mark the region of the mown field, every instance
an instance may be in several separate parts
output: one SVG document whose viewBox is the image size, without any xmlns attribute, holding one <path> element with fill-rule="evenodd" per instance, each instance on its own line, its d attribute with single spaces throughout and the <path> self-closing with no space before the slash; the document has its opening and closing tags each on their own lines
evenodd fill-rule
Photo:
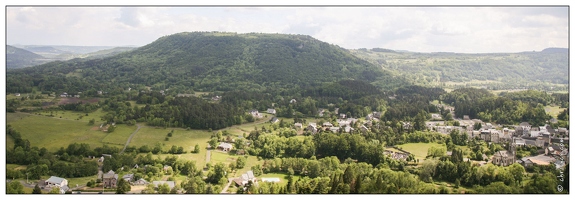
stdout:
<svg viewBox="0 0 575 200">
<path fill-rule="evenodd" d="M 558 117 L 556 116 L 566 108 L 560 108 L 560 106 L 551 106 L 547 105 L 549 106 L 545 106 L 545 110 L 547 114 L 551 115 L 553 118 L 557 118 Z"/>
<path fill-rule="evenodd" d="M 88 123 L 91 119 L 92 119 L 96 120 L 94 124 L 99 126 L 99 125 L 103 123 L 102 119 L 101 119 L 106 113 L 100 108 L 93 112 L 87 113 L 83 112 L 71 111 L 48 111 L 34 112 L 39 114 L 41 114 L 39 115 L 50 117 L 50 115 L 53 115 L 53 118 L 72 120 Z"/>
<path fill-rule="evenodd" d="M 212 133 L 204 130 L 188 130 L 182 129 L 162 128 L 146 126 L 142 126 L 140 130 L 134 135 L 129 145 L 129 146 L 140 147 L 146 145 L 153 147 L 158 143 L 163 144 L 163 149 L 167 150 L 173 145 L 182 146 L 187 153 L 193 150 L 195 145 L 199 144 L 201 148 L 204 152 L 206 147 Z M 172 137 L 168 137 L 168 141 L 165 140 L 169 132 L 173 131 Z"/>
<path fill-rule="evenodd" d="M 106 144 L 119 145 L 124 146 L 129 137 L 137 128 L 135 125 L 131 126 L 121 124 L 116 126 L 118 127 L 111 133 L 107 133 L 107 135 L 102 139 L 102 143 Z"/>
<path fill-rule="evenodd" d="M 398 145 L 396 146 L 415 155 L 415 159 L 419 159 L 421 163 L 425 158 L 427 155 L 428 148 L 435 147 L 437 148 L 442 146 L 445 144 L 431 143 L 405 143 L 407 144 Z M 467 151 L 468 153 L 470 149 L 466 146 L 456 146 L 458 147 L 462 149 L 465 155 Z"/>
<path fill-rule="evenodd" d="M 93 148 L 103 145 L 102 141 L 109 134 L 98 130 L 92 130 L 93 126 L 88 125 L 88 123 L 76 120 L 61 119 L 36 115 L 29 115 L 26 117 L 27 114 L 19 113 L 7 113 L 7 119 L 11 119 L 8 123 L 21 134 L 22 138 L 29 140 L 32 146 L 45 147 L 51 151 L 55 151 L 62 147 L 66 147 L 70 144 L 75 143 L 87 143 Z M 124 125 L 119 125 L 121 131 Z M 119 147 L 123 147 L 123 145 L 115 145 Z M 14 144 L 6 144 L 8 146 Z"/>
</svg>

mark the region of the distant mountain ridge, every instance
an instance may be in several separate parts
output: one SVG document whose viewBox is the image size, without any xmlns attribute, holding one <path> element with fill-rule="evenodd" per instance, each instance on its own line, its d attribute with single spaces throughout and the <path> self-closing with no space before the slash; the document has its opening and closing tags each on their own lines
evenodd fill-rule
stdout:
<svg viewBox="0 0 575 200">
<path fill-rule="evenodd" d="M 42 56 L 34 53 L 23 49 L 8 45 L 6 47 L 6 67 L 9 68 L 19 68 L 28 67 L 44 63 L 44 62 L 41 60 L 46 59 Z"/>
<path fill-rule="evenodd" d="M 568 53 L 569 49 L 567 48 L 545 48 L 547 49 L 544 49 L 540 52 L 549 53 Z"/>
<path fill-rule="evenodd" d="M 11 56 L 10 62 L 7 63 L 7 69 L 29 67 L 55 61 L 69 60 L 76 58 L 87 58 L 91 59 L 109 57 L 127 51 L 134 49 L 134 47 L 125 47 L 103 46 L 76 46 L 54 45 L 50 46 L 42 45 L 15 45 L 17 46 L 7 45 L 7 49 L 11 49 L 11 51 L 7 52 L 7 56 Z M 29 55 L 33 54 L 37 56 Z"/>
<path fill-rule="evenodd" d="M 547 48 L 540 51 L 509 53 L 462 53 L 440 52 L 429 53 L 403 52 L 392 50 L 381 51 L 382 48 L 350 50 L 352 54 L 412 81 L 412 84 L 456 88 L 473 86 L 496 90 L 523 89 L 534 89 L 550 91 L 555 90 L 566 91 L 570 80 L 568 74 L 569 69 L 568 48 Z"/>
</svg>

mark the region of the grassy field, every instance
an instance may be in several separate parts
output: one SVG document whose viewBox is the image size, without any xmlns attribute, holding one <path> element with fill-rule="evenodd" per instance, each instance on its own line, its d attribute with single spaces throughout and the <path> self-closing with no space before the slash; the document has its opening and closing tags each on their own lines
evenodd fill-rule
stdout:
<svg viewBox="0 0 575 200">
<path fill-rule="evenodd" d="M 408 144 L 396 145 L 399 147 L 403 150 L 407 151 L 413 154 L 414 154 L 416 159 L 420 159 L 420 161 L 423 161 L 427 155 L 427 150 L 432 147 L 440 147 L 444 144 L 432 143 L 406 143 Z"/>
<path fill-rule="evenodd" d="M 9 125 L 9 123 L 24 119 L 28 117 L 32 116 L 32 115 L 24 113 L 6 113 L 6 121 Z"/>
<path fill-rule="evenodd" d="M 222 129 L 219 129 L 222 131 L 226 130 L 228 132 L 233 135 L 240 136 L 241 136 L 245 133 L 247 135 L 253 130 L 254 130 L 256 126 L 260 130 L 262 126 L 266 126 L 266 127 L 271 123 L 266 123 L 274 116 L 270 114 L 264 114 L 264 117 L 252 123 L 237 125 L 230 127 Z M 215 131 L 219 131 L 220 130 L 215 130 Z"/>
<path fill-rule="evenodd" d="M 108 133 L 102 141 L 102 143 L 109 144 L 121 145 L 125 145 L 126 142 L 131 134 L 135 131 L 137 127 L 135 126 L 129 126 L 127 125 L 121 124 L 116 126 L 116 128 L 112 133 Z"/>
<path fill-rule="evenodd" d="M 93 180 L 95 181 L 97 179 L 97 175 L 93 175 L 93 176 L 86 177 L 70 178 L 65 178 L 68 180 L 68 184 L 70 188 L 76 187 L 76 184 L 80 186 L 83 185 L 85 186 L 86 185 L 88 181 Z M 46 179 L 48 178 L 50 177 L 46 177 Z"/>
<path fill-rule="evenodd" d="M 551 115 L 552 117 L 556 118 L 558 117 L 556 116 L 566 108 L 561 108 L 558 106 L 545 106 L 545 110 L 547 114 Z"/>
<path fill-rule="evenodd" d="M 6 169 L 18 170 L 22 169 L 26 169 L 27 167 L 26 165 L 10 164 L 6 164 Z"/>
<path fill-rule="evenodd" d="M 202 151 L 205 151 L 208 142 L 212 133 L 204 130 L 194 130 L 176 129 L 166 128 L 168 129 L 152 127 L 144 126 L 134 135 L 129 146 L 133 146 L 138 147 L 145 145 L 152 147 L 154 147 L 158 142 L 164 144 L 163 149 L 167 150 L 169 148 L 173 145 L 182 146 L 186 152 L 190 152 L 196 144 L 199 144 Z M 166 136 L 171 130 L 175 130 L 171 138 L 170 136 L 168 141 L 165 141 Z"/>
<path fill-rule="evenodd" d="M 98 130 L 90 130 L 94 127 L 88 125 L 87 123 L 74 120 L 67 120 L 48 117 L 35 115 L 29 115 L 29 116 L 9 123 L 16 131 L 20 132 L 23 138 L 29 140 L 32 146 L 45 147 L 52 152 L 62 147 L 66 147 L 70 144 L 75 143 L 87 143 L 93 148 L 103 145 L 101 141 L 108 135 L 106 133 Z M 7 113 L 8 118 L 15 118 L 12 115 L 17 113 Z M 124 145 L 116 145 L 120 147 Z"/>
<path fill-rule="evenodd" d="M 211 156 L 210 163 L 213 165 L 217 163 L 223 163 L 227 165 L 229 165 L 229 164 L 237 161 L 238 157 L 242 156 L 244 155 L 239 155 L 229 154 L 224 152 L 218 151 L 212 151 Z M 233 177 L 238 177 L 250 170 L 254 166 L 260 164 L 258 165 L 263 165 L 264 161 L 262 160 L 258 160 L 256 156 L 247 156 L 246 164 L 242 169 L 238 169 L 233 173 L 228 176 Z"/>
<path fill-rule="evenodd" d="M 396 145 L 399 147 L 403 150 L 407 151 L 415 155 L 415 159 L 420 159 L 420 162 L 424 160 L 427 155 L 427 150 L 432 147 L 440 147 L 444 145 L 445 144 L 431 143 L 406 143 L 408 144 Z M 456 147 L 460 148 L 463 150 L 464 154 L 468 154 L 470 152 L 469 147 L 456 145 Z M 386 148 L 386 150 L 396 151 L 398 151 L 393 148 Z"/>
<path fill-rule="evenodd" d="M 107 113 L 101 110 L 103 109 L 97 109 L 96 111 L 89 113 L 73 111 L 49 111 L 37 112 L 40 114 L 44 116 L 48 116 L 48 118 L 50 114 L 53 114 L 55 118 L 71 120 L 88 123 L 91 119 L 95 119 L 95 125 L 99 125 L 104 122 L 100 119 Z M 88 114 L 87 116 L 85 115 Z"/>
</svg>

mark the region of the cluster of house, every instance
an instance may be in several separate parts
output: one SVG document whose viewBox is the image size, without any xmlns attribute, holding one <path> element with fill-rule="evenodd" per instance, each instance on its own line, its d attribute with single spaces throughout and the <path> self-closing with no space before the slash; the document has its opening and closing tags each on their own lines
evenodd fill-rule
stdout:
<svg viewBox="0 0 575 200">
<path fill-rule="evenodd" d="M 488 125 L 486 128 L 478 131 L 471 131 L 470 137 L 478 137 L 487 142 L 498 143 L 509 143 L 509 150 L 496 152 L 492 158 L 492 162 L 497 165 L 503 166 L 507 166 L 516 162 L 521 164 L 526 167 L 530 166 L 534 164 L 541 165 L 547 165 L 554 163 L 559 168 L 565 165 L 569 158 L 569 150 L 560 144 L 568 143 L 569 139 L 568 137 L 569 131 L 564 128 L 553 129 L 550 125 L 532 127 L 529 123 L 524 122 L 512 129 L 504 128 L 501 130 L 494 129 Z M 525 146 L 535 147 L 539 149 L 539 152 L 545 152 L 537 156 L 525 157 L 516 161 L 516 148 Z"/>
<path fill-rule="evenodd" d="M 78 94 L 72 95 L 65 92 L 64 91 L 61 95 L 60 93 L 60 97 L 71 97 L 80 98 L 80 94 L 83 92 L 78 92 Z"/>
<path fill-rule="evenodd" d="M 444 121 L 430 121 L 426 122 L 427 128 L 443 134 L 450 134 L 454 129 L 462 133 L 467 133 L 470 138 L 476 137 L 491 143 L 506 143 L 510 144 L 505 151 L 497 151 L 491 158 L 491 162 L 496 165 L 507 166 L 517 162 L 527 167 L 534 164 L 541 165 L 548 165 L 553 162 L 557 167 L 561 167 L 568 163 L 568 150 L 559 144 L 568 143 L 569 139 L 569 131 L 565 128 L 553 129 L 550 125 L 538 126 L 531 126 L 528 122 L 523 122 L 512 128 L 505 128 L 500 126 L 496 126 L 490 123 L 485 123 L 478 119 L 470 119 L 468 115 L 464 115 L 463 118 L 458 120 L 460 126 L 449 126 L 445 125 Z M 525 146 L 539 148 L 540 155 L 516 159 L 516 148 Z M 432 120 L 441 120 L 440 114 L 432 114 Z M 473 130 L 476 123 L 482 124 L 481 130 Z M 443 108 L 453 111 L 453 107 L 444 106 Z"/>
</svg>

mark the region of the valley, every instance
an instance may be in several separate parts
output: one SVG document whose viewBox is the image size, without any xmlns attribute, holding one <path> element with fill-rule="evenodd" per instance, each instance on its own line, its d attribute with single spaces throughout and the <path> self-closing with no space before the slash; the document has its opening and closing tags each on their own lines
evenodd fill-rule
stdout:
<svg viewBox="0 0 575 200">
<path fill-rule="evenodd" d="M 398 52 L 380 48 L 349 50 L 318 40 L 307 35 L 211 32 L 183 32 L 162 37 L 142 47 L 121 49 L 103 48 L 59 48 L 99 56 L 88 58 L 80 57 L 6 70 L 6 144 L 7 180 L 25 185 L 28 194 L 35 185 L 65 179 L 68 186 L 44 188 L 41 193 L 105 192 L 151 194 L 185 193 L 288 194 L 423 194 L 558 193 L 550 183 L 557 183 L 556 175 L 568 168 L 569 113 L 568 68 L 565 49 L 547 49 L 542 51 L 501 54 L 470 54 Z M 27 49 L 48 52 L 54 49 L 34 47 Z M 37 58 L 27 54 L 30 61 Z"/>
</svg>

